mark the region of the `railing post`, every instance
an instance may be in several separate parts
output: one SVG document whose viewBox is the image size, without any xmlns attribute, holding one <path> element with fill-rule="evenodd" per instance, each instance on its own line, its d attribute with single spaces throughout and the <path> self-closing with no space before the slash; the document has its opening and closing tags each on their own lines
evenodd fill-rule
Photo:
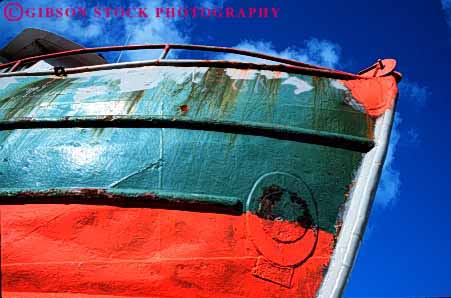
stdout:
<svg viewBox="0 0 451 298">
<path fill-rule="evenodd" d="M 160 54 L 159 60 L 162 60 L 166 58 L 168 54 L 170 49 L 170 45 L 168 44 L 166 44 L 161 55 Z"/>
<path fill-rule="evenodd" d="M 21 64 L 22 60 L 18 60 L 9 71 L 9 72 L 13 72 L 17 69 L 20 64 Z"/>
</svg>

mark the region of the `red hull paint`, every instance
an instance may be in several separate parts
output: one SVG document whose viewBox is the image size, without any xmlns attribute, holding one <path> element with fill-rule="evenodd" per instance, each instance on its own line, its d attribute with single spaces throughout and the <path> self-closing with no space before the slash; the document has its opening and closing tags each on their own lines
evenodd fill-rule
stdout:
<svg viewBox="0 0 451 298">
<path fill-rule="evenodd" d="M 5 292 L 5 290 L 2 294 L 4 298 L 112 298 L 112 296 L 110 295 L 98 295 L 71 293 L 47 293 L 25 292 Z M 130 298 L 130 296 L 117 296 L 115 294 L 113 298 Z M 132 297 L 135 298 L 148 298 L 150 297 L 137 296 Z"/>
<path fill-rule="evenodd" d="M 80 297 L 85 294 L 94 295 L 88 297 L 106 297 L 110 295 L 136 297 L 314 297 L 320 285 L 332 252 L 333 234 L 319 230 L 312 239 L 312 231 L 305 231 L 301 226 L 297 232 L 291 223 L 276 222 L 276 227 L 283 232 L 275 236 L 274 231 L 264 223 L 264 229 L 255 228 L 255 223 L 262 220 L 251 214 L 239 216 L 223 214 L 157 209 L 123 208 L 103 206 L 55 205 L 0 206 L 2 234 L 1 243 L 3 297 L 69 298 Z M 297 249 L 314 247 L 309 257 L 304 253 L 298 255 L 299 264 L 294 257 L 283 258 L 273 250 L 278 246 L 285 254 Z M 271 238 L 290 237 L 286 243 L 271 240 Z M 272 262 L 285 263 L 292 266 L 281 266 Z M 256 237 L 265 241 L 255 242 Z M 267 230 L 267 235 L 258 233 Z"/>
<path fill-rule="evenodd" d="M 342 81 L 347 88 L 351 91 L 353 97 L 361 104 L 362 104 L 368 114 L 373 117 L 378 117 L 384 113 L 387 110 L 393 107 L 398 91 L 396 79 L 394 76 L 385 76 L 383 77 L 378 77 L 370 79 L 348 80 Z"/>
</svg>

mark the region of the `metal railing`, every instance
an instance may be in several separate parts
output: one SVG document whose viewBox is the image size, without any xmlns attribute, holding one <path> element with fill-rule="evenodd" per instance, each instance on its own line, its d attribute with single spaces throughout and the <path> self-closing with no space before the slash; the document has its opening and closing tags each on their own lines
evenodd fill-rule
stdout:
<svg viewBox="0 0 451 298">
<path fill-rule="evenodd" d="M 320 75 L 327 75 L 339 78 L 350 79 L 363 78 L 362 76 L 332 69 L 309 64 L 290 59 L 239 49 L 224 47 L 197 45 L 181 44 L 145 44 L 141 45 L 109 46 L 104 47 L 86 48 L 65 51 L 35 56 L 23 58 L 8 63 L 0 64 L 0 71 L 9 73 L 14 72 L 21 66 L 25 64 L 49 59 L 83 54 L 107 52 L 143 50 L 162 49 L 162 52 L 158 59 L 153 62 L 158 65 L 158 62 L 165 59 L 171 50 L 187 50 L 226 53 L 245 56 L 277 62 L 282 64 L 269 65 L 261 64 L 266 66 L 265 69 L 284 70 L 288 70 L 299 71 L 303 73 L 310 73 Z M 191 65 L 219 65 L 226 66 L 233 61 L 216 60 L 179 60 L 180 64 L 187 65 L 187 61 Z M 240 64 L 244 66 L 251 63 L 232 62 L 236 65 Z M 177 64 L 174 60 L 170 64 Z"/>
</svg>

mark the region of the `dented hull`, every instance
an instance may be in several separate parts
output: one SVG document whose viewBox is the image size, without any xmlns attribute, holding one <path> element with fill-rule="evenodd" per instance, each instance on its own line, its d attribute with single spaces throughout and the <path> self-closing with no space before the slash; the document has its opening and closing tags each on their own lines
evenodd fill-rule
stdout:
<svg viewBox="0 0 451 298">
<path fill-rule="evenodd" d="M 355 190 L 371 152 L 381 150 L 379 142 L 388 136 L 390 125 L 380 128 L 381 119 L 392 110 L 397 92 L 395 76 L 389 74 L 378 78 L 346 80 L 269 70 L 202 67 L 147 66 L 138 68 L 91 71 L 67 75 L 11 76 L 0 78 L 0 168 L 2 297 L 106 297 L 113 295 L 120 297 L 317 297 L 320 293 L 330 266 L 339 262 L 335 248 L 340 241 L 342 227 L 354 223 L 349 207 L 363 195 Z M 370 167 L 377 172 L 384 154 L 375 158 L 379 165 Z M 373 177 L 370 184 L 375 187 L 378 177 Z"/>
</svg>

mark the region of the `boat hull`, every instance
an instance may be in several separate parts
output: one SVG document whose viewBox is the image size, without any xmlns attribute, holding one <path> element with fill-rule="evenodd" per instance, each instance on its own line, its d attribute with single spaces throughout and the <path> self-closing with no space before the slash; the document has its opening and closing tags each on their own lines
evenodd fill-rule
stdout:
<svg viewBox="0 0 451 298">
<path fill-rule="evenodd" d="M 131 297 L 315 297 L 319 292 L 329 267 L 347 208 L 365 156 L 378 140 L 374 137 L 377 115 L 368 115 L 362 102 L 345 82 L 329 78 L 264 70 L 222 68 L 149 66 L 135 69 L 106 70 L 70 75 L 66 77 L 44 76 L 0 78 L 0 145 L 2 179 L 0 183 L 2 297 L 81 297 L 85 295 Z M 390 100 L 396 94 L 394 77 L 373 80 L 386 100 L 384 109 L 391 109 Z M 385 113 L 380 107 L 370 113 Z M 380 97 L 371 100 L 378 104 Z"/>
</svg>

